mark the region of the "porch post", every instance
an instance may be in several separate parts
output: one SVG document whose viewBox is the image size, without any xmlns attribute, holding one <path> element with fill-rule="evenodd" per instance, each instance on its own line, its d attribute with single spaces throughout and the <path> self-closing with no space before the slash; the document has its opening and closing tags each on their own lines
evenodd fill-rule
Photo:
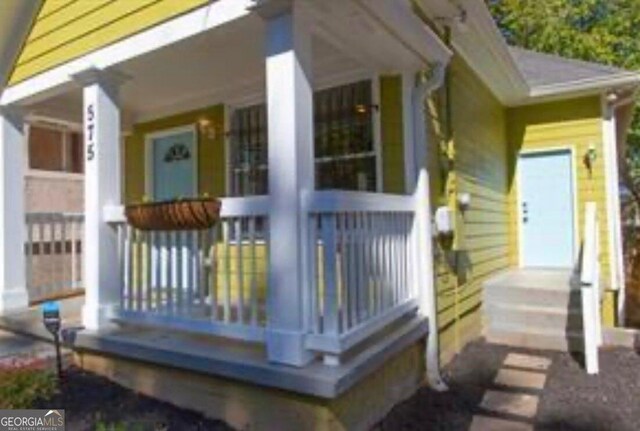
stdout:
<svg viewBox="0 0 640 431">
<path fill-rule="evenodd" d="M 307 222 L 301 195 L 314 189 L 313 129 L 313 94 L 311 80 L 311 38 L 308 28 L 302 21 L 297 4 L 289 1 L 268 1 L 258 11 L 267 22 L 266 59 L 266 71 L 269 155 L 269 189 L 271 206 L 269 226 L 270 286 L 268 303 L 267 349 L 269 361 L 302 367 L 314 358 L 304 345 L 304 336 L 307 330 L 309 285 L 305 270 L 307 264 L 304 258 L 306 247 L 304 241 Z"/>
<path fill-rule="evenodd" d="M 10 108 L 0 108 L 0 158 L 1 162 L 0 171 L 0 314 L 5 314 L 9 312 L 28 308 L 28 296 L 26 283 L 24 246 L 25 242 L 24 166 L 24 151 L 23 117 L 20 113 Z"/>
<path fill-rule="evenodd" d="M 115 230 L 104 222 L 103 215 L 103 208 L 108 205 L 120 205 L 120 180 L 119 164 L 120 142 L 120 110 L 118 100 L 118 88 L 122 78 L 114 74 L 90 68 L 74 77 L 83 85 L 83 113 L 85 152 L 85 230 L 83 248 L 84 267 L 85 301 L 82 318 L 84 326 L 90 330 L 97 330 L 108 325 L 114 307 L 118 301 L 120 286 L 117 252 L 117 235 Z"/>
</svg>

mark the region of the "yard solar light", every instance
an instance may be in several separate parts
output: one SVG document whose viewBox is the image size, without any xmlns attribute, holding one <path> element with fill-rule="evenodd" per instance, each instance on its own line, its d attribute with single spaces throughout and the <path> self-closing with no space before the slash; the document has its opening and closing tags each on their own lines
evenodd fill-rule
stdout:
<svg viewBox="0 0 640 431">
<path fill-rule="evenodd" d="M 58 302 L 49 301 L 44 303 L 42 307 L 43 321 L 45 328 L 53 335 L 56 352 L 56 361 L 58 374 L 58 378 L 62 379 L 62 367 L 60 347 L 60 339 L 59 335 L 61 327 L 60 307 Z"/>
</svg>

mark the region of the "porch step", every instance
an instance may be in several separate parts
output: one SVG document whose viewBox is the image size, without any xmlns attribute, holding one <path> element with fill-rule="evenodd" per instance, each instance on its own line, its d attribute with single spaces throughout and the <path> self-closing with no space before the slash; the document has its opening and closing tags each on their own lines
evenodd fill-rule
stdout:
<svg viewBox="0 0 640 431">
<path fill-rule="evenodd" d="M 573 286 L 571 271 L 544 271 L 546 277 L 539 274 L 534 274 L 530 278 L 531 270 L 526 270 L 523 274 L 515 275 L 511 272 L 500 276 L 485 283 L 484 288 L 485 299 L 488 303 L 497 302 L 504 304 L 537 306 L 542 307 L 555 307 L 563 309 L 576 308 L 580 306 L 580 290 Z"/>
<path fill-rule="evenodd" d="M 579 308 L 564 309 L 559 307 L 548 307 L 494 302 L 486 304 L 486 314 L 488 326 L 493 329 L 499 329 L 503 327 L 518 328 L 525 330 L 533 328 L 563 333 L 567 330 L 578 332 L 582 330 L 582 315 Z"/>
<path fill-rule="evenodd" d="M 582 336 L 581 293 L 574 280 L 572 270 L 527 270 L 511 270 L 487 281 L 484 286 L 485 335 L 488 341 L 520 347 L 567 351 L 582 350 Z"/>
</svg>

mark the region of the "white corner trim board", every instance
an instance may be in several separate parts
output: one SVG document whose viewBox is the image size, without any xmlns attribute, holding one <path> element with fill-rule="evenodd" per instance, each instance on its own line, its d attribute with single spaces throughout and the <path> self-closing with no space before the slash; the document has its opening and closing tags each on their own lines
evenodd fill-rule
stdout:
<svg viewBox="0 0 640 431">
<path fill-rule="evenodd" d="M 120 41 L 102 48 L 5 89 L 0 100 L 0 105 L 8 105 L 26 101 L 33 97 L 71 83 L 73 79 L 72 75 L 91 68 L 106 69 L 131 59 L 161 48 L 243 17 L 251 12 L 247 9 L 254 4 L 254 0 L 219 0 Z"/>
</svg>

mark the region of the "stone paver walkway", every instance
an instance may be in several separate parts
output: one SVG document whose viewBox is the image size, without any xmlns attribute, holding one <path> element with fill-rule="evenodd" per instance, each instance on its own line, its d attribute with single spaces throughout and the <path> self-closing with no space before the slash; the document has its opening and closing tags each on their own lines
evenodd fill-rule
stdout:
<svg viewBox="0 0 640 431">
<path fill-rule="evenodd" d="M 544 388 L 546 381 L 546 373 L 552 363 L 550 359 L 538 356 L 514 353 L 509 353 L 505 359 L 493 382 L 494 388 L 488 389 L 485 393 L 480 404 L 481 413 L 474 416 L 469 431 L 534 431 L 533 421 L 537 412 L 541 392 Z"/>
</svg>

